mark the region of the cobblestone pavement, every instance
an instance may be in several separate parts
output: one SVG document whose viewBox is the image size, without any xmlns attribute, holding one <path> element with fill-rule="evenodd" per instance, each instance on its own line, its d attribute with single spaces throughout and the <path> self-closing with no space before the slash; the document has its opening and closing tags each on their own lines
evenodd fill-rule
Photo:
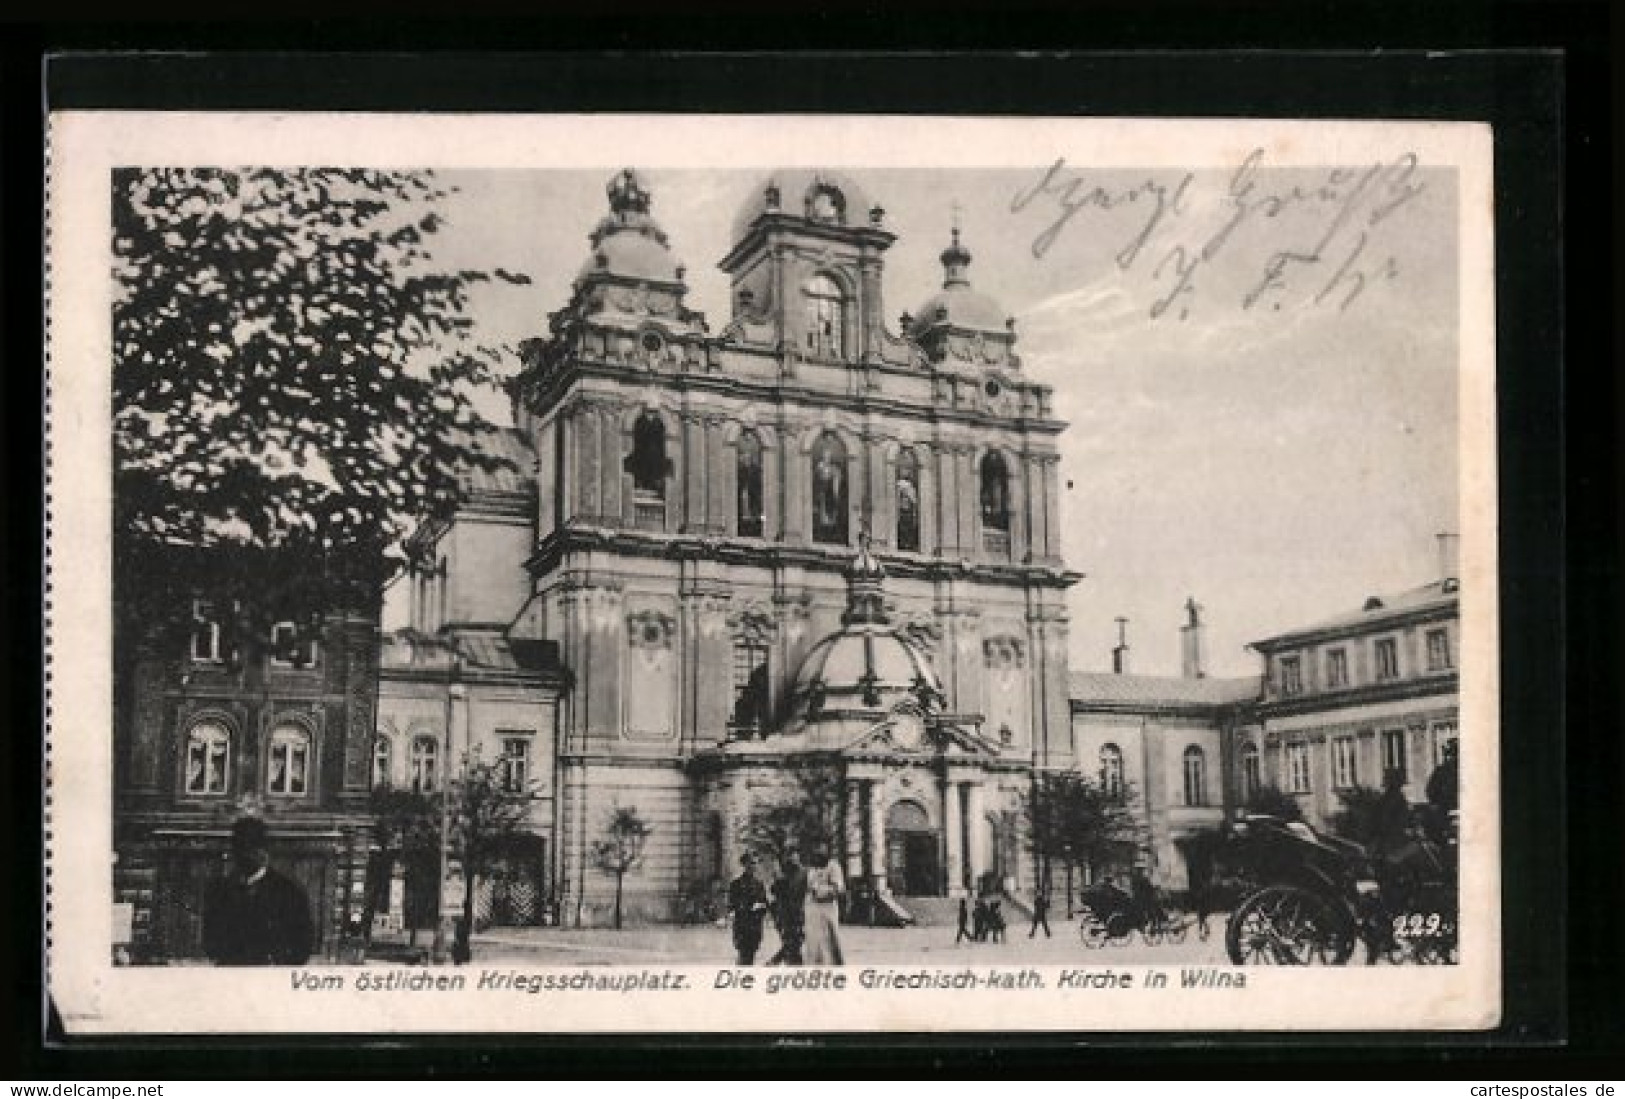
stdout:
<svg viewBox="0 0 1625 1099">
<path fill-rule="evenodd" d="M 1076 923 L 1052 920 L 1053 936 L 1029 938 L 1026 924 L 1012 928 L 1005 943 L 954 942 L 954 927 L 895 928 L 843 927 L 840 935 L 848 964 L 1020 965 L 1090 965 L 1227 964 L 1222 938 L 1223 919 L 1215 916 L 1212 936 L 1204 942 L 1192 929 L 1181 943 L 1148 943 L 1137 933 L 1125 944 L 1090 949 L 1083 944 Z M 624 930 L 535 928 L 495 929 L 474 938 L 474 962 L 502 961 L 535 965 L 611 964 L 621 965 L 662 964 L 732 965 L 735 957 L 727 927 L 629 927 Z M 760 965 L 778 948 L 777 936 L 769 929 L 756 959 Z"/>
</svg>

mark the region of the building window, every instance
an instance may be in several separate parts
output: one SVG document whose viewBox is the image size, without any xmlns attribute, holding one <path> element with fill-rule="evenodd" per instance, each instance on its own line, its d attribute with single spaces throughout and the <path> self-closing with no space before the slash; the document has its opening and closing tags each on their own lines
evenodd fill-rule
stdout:
<svg viewBox="0 0 1625 1099">
<path fill-rule="evenodd" d="M 190 640 L 190 659 L 196 662 L 219 663 L 223 658 L 221 625 L 212 604 L 199 600 L 194 600 L 192 606 L 193 625 Z"/>
<path fill-rule="evenodd" d="M 1399 669 L 1397 643 L 1393 638 L 1377 640 L 1375 646 L 1376 668 L 1376 678 L 1380 681 L 1398 679 Z"/>
<path fill-rule="evenodd" d="M 1281 693 L 1285 696 L 1293 696 L 1300 695 L 1303 691 L 1301 658 L 1296 656 L 1280 658 Z"/>
<path fill-rule="evenodd" d="M 635 503 L 661 504 L 665 501 L 666 482 L 671 466 L 667 453 L 666 429 L 663 419 L 653 411 L 644 411 L 634 424 L 631 450 L 623 462 L 623 470 L 632 476 Z"/>
<path fill-rule="evenodd" d="M 1358 785 L 1358 775 L 1356 741 L 1353 736 L 1339 736 L 1332 739 L 1333 757 L 1333 784 L 1335 789 L 1349 789 Z"/>
<path fill-rule="evenodd" d="M 847 472 L 846 467 L 847 456 L 845 446 L 833 432 L 825 432 L 816 443 L 813 453 L 812 479 L 813 537 L 815 542 L 844 545 L 849 543 Z"/>
<path fill-rule="evenodd" d="M 1285 750 L 1287 765 L 1289 791 L 1296 794 L 1306 794 L 1312 790 L 1309 744 L 1301 742 L 1287 744 Z"/>
<path fill-rule="evenodd" d="M 1123 753 L 1115 743 L 1107 743 L 1101 747 L 1099 752 L 1100 772 L 1100 779 L 1103 791 L 1110 797 L 1120 797 L 1123 791 L 1124 775 Z"/>
<path fill-rule="evenodd" d="M 808 281 L 805 287 L 807 318 L 806 346 L 809 353 L 818 357 L 841 358 L 844 354 L 844 313 L 843 296 L 839 286 L 829 276 L 820 274 Z"/>
<path fill-rule="evenodd" d="M 287 796 L 302 796 L 308 793 L 311 738 L 307 731 L 299 727 L 284 725 L 276 728 L 272 733 L 269 750 L 269 764 L 267 772 L 267 790 L 269 794 Z"/>
<path fill-rule="evenodd" d="M 1244 803 L 1250 803 L 1256 798 L 1262 785 L 1260 752 L 1256 744 L 1249 742 L 1241 750 L 1241 774 L 1242 782 L 1241 795 Z"/>
<path fill-rule="evenodd" d="M 1429 672 L 1449 671 L 1452 667 L 1449 635 L 1448 630 L 1440 628 L 1428 631 L 1426 635 L 1427 659 Z"/>
<path fill-rule="evenodd" d="M 905 448 L 898 454 L 896 470 L 896 543 L 899 550 L 917 552 L 920 548 L 920 475 L 918 458 L 913 450 Z"/>
<path fill-rule="evenodd" d="M 500 739 L 502 753 L 499 770 L 502 789 L 508 794 L 525 794 L 529 792 L 533 735 L 529 733 L 504 733 Z"/>
<path fill-rule="evenodd" d="M 217 722 L 200 722 L 192 727 L 187 734 L 185 785 L 186 793 L 194 795 L 222 795 L 227 792 L 231 752 L 231 736 L 225 726 Z"/>
<path fill-rule="evenodd" d="M 281 668 L 311 668 L 317 664 L 319 651 L 314 629 L 301 629 L 298 623 L 291 621 L 282 621 L 273 625 L 271 633 L 271 665 Z"/>
<path fill-rule="evenodd" d="M 737 445 L 737 533 L 744 537 L 762 537 L 765 523 L 763 485 L 763 447 L 756 433 L 748 430 L 741 433 Z"/>
<path fill-rule="evenodd" d="M 393 742 L 386 734 L 380 733 L 375 736 L 372 760 L 372 787 L 381 789 L 391 787 L 393 783 Z"/>
<path fill-rule="evenodd" d="M 1334 689 L 1346 688 L 1349 684 L 1347 653 L 1345 649 L 1339 648 L 1330 650 L 1326 655 L 1326 681 L 1328 689 Z"/>
<path fill-rule="evenodd" d="M 1405 729 L 1389 729 L 1381 732 L 1381 743 L 1383 774 L 1385 786 L 1390 775 L 1397 775 L 1398 782 L 1402 784 L 1408 781 L 1408 769 L 1406 735 Z"/>
<path fill-rule="evenodd" d="M 1183 782 L 1184 804 L 1190 807 L 1206 805 L 1206 779 L 1205 756 L 1201 748 L 1194 746 L 1186 747 L 1183 757 Z"/>
<path fill-rule="evenodd" d="M 1431 728 L 1433 744 L 1433 758 L 1435 767 L 1444 762 L 1446 755 L 1446 746 L 1456 744 L 1458 737 L 1457 723 L 1453 721 L 1435 722 Z"/>
<path fill-rule="evenodd" d="M 768 648 L 761 642 L 740 639 L 734 642 L 732 678 L 734 694 L 732 723 L 737 729 L 761 730 L 766 723 Z"/>
<path fill-rule="evenodd" d="M 430 793 L 438 790 L 439 774 L 438 760 L 439 746 L 437 738 L 427 735 L 422 735 L 414 738 L 411 751 L 411 784 L 414 792 L 423 793 Z"/>
<path fill-rule="evenodd" d="M 1009 472 L 1003 458 L 997 451 L 991 451 L 983 457 L 980 467 L 981 503 L 981 514 L 984 530 L 1008 533 L 1010 526 Z"/>
</svg>

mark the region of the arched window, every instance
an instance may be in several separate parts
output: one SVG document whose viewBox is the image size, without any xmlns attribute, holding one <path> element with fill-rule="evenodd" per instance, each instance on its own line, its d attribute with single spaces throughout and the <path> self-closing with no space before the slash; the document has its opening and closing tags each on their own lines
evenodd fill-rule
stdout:
<svg viewBox="0 0 1625 1099">
<path fill-rule="evenodd" d="M 846 448 L 833 432 L 825 432 L 815 445 L 812 455 L 812 480 L 813 540 L 820 543 L 849 544 Z"/>
<path fill-rule="evenodd" d="M 281 725 L 274 730 L 270 738 L 267 778 L 267 790 L 269 794 L 287 796 L 302 796 L 308 793 L 311 739 L 309 732 L 296 725 Z"/>
<path fill-rule="evenodd" d="M 428 735 L 421 735 L 414 738 L 411 751 L 411 782 L 413 791 L 421 793 L 430 793 L 438 789 L 438 756 L 439 744 L 435 737 Z"/>
<path fill-rule="evenodd" d="M 196 795 L 222 795 L 227 793 L 231 758 L 231 737 L 226 727 L 219 722 L 205 721 L 192 726 L 187 735 L 185 783 L 186 793 Z"/>
<path fill-rule="evenodd" d="M 837 283 L 827 275 L 816 275 L 805 284 L 804 291 L 806 300 L 807 322 L 806 348 L 812 355 L 831 358 L 841 358 L 844 354 L 844 307 L 843 296 Z"/>
<path fill-rule="evenodd" d="M 1246 803 L 1252 802 L 1257 796 L 1262 786 L 1261 761 L 1259 749 L 1256 744 L 1249 742 L 1242 749 L 1241 756 L 1242 800 Z"/>
<path fill-rule="evenodd" d="M 1183 755 L 1183 781 L 1184 805 L 1189 806 L 1201 806 L 1206 804 L 1206 783 L 1205 756 L 1202 749 L 1194 745 L 1187 748 Z"/>
<path fill-rule="evenodd" d="M 634 424 L 632 449 L 624 461 L 624 470 L 632 475 L 634 492 L 662 501 L 665 497 L 666 478 L 671 467 L 666 453 L 666 430 L 662 417 L 652 412 L 643 412 Z"/>
<path fill-rule="evenodd" d="M 1101 786 L 1104 792 L 1111 797 L 1122 796 L 1124 780 L 1123 752 L 1115 743 L 1107 743 L 1100 748 L 1099 754 Z"/>
<path fill-rule="evenodd" d="M 376 788 L 387 788 L 393 786 L 393 742 L 387 734 L 380 733 L 375 736 L 372 761 L 372 786 Z"/>
<path fill-rule="evenodd" d="M 763 490 L 763 449 L 759 437 L 752 431 L 741 432 L 737 445 L 737 534 L 746 537 L 762 537 L 765 522 Z"/>
<path fill-rule="evenodd" d="M 918 458 L 913 450 L 904 448 L 898 455 L 896 478 L 896 543 L 899 550 L 918 552 L 920 546 L 920 494 L 919 489 L 920 475 Z"/>
<path fill-rule="evenodd" d="M 751 733 L 763 731 L 766 726 L 768 696 L 767 685 L 768 646 L 765 640 L 747 637 L 735 639 L 733 646 L 733 665 L 732 672 L 734 701 L 730 725 L 740 732 Z"/>
<path fill-rule="evenodd" d="M 1009 473 L 1003 457 L 997 451 L 991 451 L 983 457 L 980 467 L 980 492 L 981 514 L 985 545 L 989 552 L 1007 552 L 1009 547 L 1010 514 Z"/>
</svg>

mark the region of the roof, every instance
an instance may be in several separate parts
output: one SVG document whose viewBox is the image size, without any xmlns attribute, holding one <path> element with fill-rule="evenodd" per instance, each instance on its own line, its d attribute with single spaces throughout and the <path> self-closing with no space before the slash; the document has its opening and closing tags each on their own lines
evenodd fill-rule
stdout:
<svg viewBox="0 0 1625 1099">
<path fill-rule="evenodd" d="M 1459 603 L 1459 581 L 1450 579 L 1437 581 L 1393 595 L 1371 597 L 1361 609 L 1288 631 L 1278 635 L 1252 642 L 1251 647 L 1261 649 L 1273 648 L 1282 643 L 1326 633 L 1355 633 L 1367 628 L 1375 628 L 1394 619 L 1450 608 Z"/>
<path fill-rule="evenodd" d="M 1258 677 L 1221 678 L 1194 678 L 1074 671 L 1069 674 L 1070 697 L 1073 703 L 1152 707 L 1163 706 L 1223 706 L 1256 699 L 1262 686 Z"/>
<path fill-rule="evenodd" d="M 511 642 L 496 631 L 460 631 L 447 635 L 427 635 L 411 630 L 400 630 L 385 637 L 380 653 L 380 670 L 411 677 L 414 673 L 428 679 L 444 679 L 451 673 L 454 654 L 459 674 L 475 678 L 482 672 L 526 674 L 556 670 L 556 654 L 533 642 Z"/>
<path fill-rule="evenodd" d="M 812 199 L 820 188 L 828 188 L 839 193 L 843 203 L 840 224 L 850 228 L 869 225 L 869 214 L 872 204 L 864 189 L 849 177 L 838 171 L 788 168 L 774 171 L 754 187 L 736 215 L 733 228 L 733 243 L 740 241 L 760 216 L 768 212 L 767 193 L 770 186 L 779 189 L 777 212 L 797 218 L 808 218 Z"/>
<path fill-rule="evenodd" d="M 1008 314 L 996 299 L 967 285 L 959 284 L 942 289 L 920 306 L 913 319 L 914 333 L 922 333 L 940 325 L 989 332 L 1006 332 Z"/>
</svg>

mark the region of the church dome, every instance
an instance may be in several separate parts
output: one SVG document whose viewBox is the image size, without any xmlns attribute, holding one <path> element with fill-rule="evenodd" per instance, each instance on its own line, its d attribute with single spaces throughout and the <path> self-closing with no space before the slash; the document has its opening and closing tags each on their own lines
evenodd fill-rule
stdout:
<svg viewBox="0 0 1625 1099">
<path fill-rule="evenodd" d="M 923 649 L 889 623 L 882 591 L 885 570 L 871 554 L 866 536 L 855 559 L 847 570 L 849 593 L 842 629 L 818 641 L 802 660 L 791 696 L 793 715 L 811 720 L 823 709 L 887 711 L 908 696 L 927 709 L 942 697 L 940 682 Z"/>
<path fill-rule="evenodd" d="M 592 251 L 579 273 L 580 278 L 603 276 L 680 284 L 684 273 L 683 265 L 670 251 L 667 236 L 650 215 L 651 196 L 633 169 L 625 169 L 614 177 L 606 187 L 611 212 L 598 223 L 590 236 Z"/>
<path fill-rule="evenodd" d="M 995 298 L 972 287 L 966 274 L 973 255 L 961 244 L 959 228 L 952 230 L 952 243 L 940 256 L 945 274 L 943 288 L 921 305 L 913 318 L 909 334 L 919 336 L 941 326 L 983 332 L 1006 332 L 1009 315 Z"/>
<path fill-rule="evenodd" d="M 740 241 L 759 217 L 771 212 L 807 220 L 848 227 L 860 227 L 870 225 L 870 212 L 874 205 L 863 188 L 845 174 L 821 169 L 781 169 L 770 174 L 754 187 L 736 216 L 733 228 L 733 241 Z"/>
</svg>

